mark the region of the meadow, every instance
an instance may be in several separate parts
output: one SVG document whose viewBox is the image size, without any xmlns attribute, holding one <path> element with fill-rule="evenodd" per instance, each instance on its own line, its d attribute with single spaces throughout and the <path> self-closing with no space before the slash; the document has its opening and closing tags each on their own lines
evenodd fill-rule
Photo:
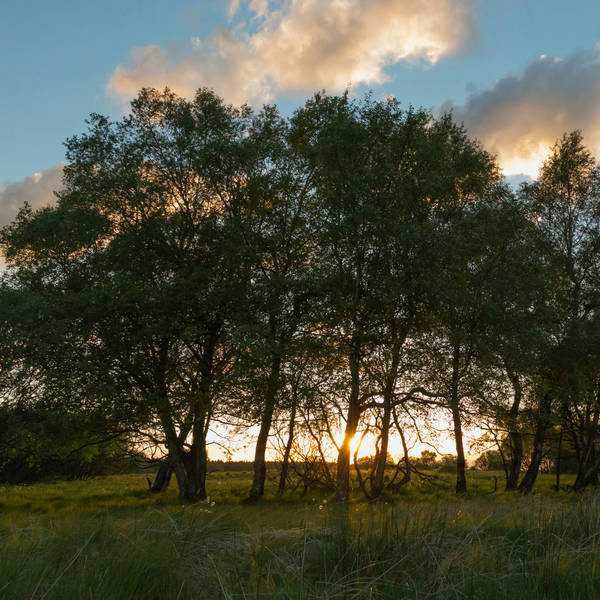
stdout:
<svg viewBox="0 0 600 600">
<path fill-rule="evenodd" d="M 0 487 L 0 596 L 3 600 L 130 599 L 341 599 L 456 598 L 587 599 L 600 597 L 600 496 L 593 491 L 582 494 L 552 491 L 553 478 L 545 474 L 531 496 L 493 492 L 493 474 L 469 473 L 470 495 L 458 497 L 436 484 L 414 483 L 394 496 L 370 504 L 355 496 L 346 509 L 335 506 L 327 492 L 289 493 L 278 499 L 270 487 L 259 505 L 241 505 L 250 483 L 250 473 L 212 473 L 207 504 L 180 505 L 174 487 L 158 496 L 148 493 L 144 474 L 110 476 L 81 481 Z"/>
</svg>

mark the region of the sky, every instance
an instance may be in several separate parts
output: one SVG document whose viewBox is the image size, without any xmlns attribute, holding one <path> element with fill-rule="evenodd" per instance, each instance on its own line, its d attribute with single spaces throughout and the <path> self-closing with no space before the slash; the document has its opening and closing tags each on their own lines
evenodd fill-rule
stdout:
<svg viewBox="0 0 600 600">
<path fill-rule="evenodd" d="M 95 111 L 119 120 L 141 86 L 168 87 L 185 96 L 201 86 L 212 87 L 230 103 L 247 102 L 256 107 L 272 101 L 287 115 L 317 89 L 340 93 L 350 84 L 351 93 L 359 95 L 372 88 L 375 97 L 396 96 L 404 106 L 424 106 L 436 112 L 450 111 L 497 157 L 507 176 L 533 177 L 552 144 L 565 130 L 582 129 L 588 146 L 600 157 L 600 2 L 593 0 L 206 0 L 103 0 L 92 2 L 81 0 L 4 2 L 0 22 L 0 227 L 11 220 L 25 200 L 36 207 L 52 202 L 52 190 L 59 188 L 65 139 L 84 130 L 86 116 Z"/>
</svg>

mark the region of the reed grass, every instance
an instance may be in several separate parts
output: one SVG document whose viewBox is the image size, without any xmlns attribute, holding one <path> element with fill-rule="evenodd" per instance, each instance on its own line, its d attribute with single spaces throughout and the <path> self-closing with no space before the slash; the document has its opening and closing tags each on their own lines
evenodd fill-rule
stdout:
<svg viewBox="0 0 600 600">
<path fill-rule="evenodd" d="M 600 598 L 599 546 L 600 534 L 600 496 L 593 491 L 580 495 L 550 492 L 550 477 L 530 496 L 492 492 L 488 475 L 471 476 L 473 493 L 460 498 L 445 490 L 416 485 L 397 497 L 370 504 L 356 499 L 345 508 L 335 507 L 326 493 L 309 493 L 303 498 L 293 493 L 278 501 L 271 492 L 259 506 L 243 506 L 239 502 L 248 488 L 248 474 L 215 474 L 211 480 L 211 504 L 180 505 L 174 490 L 155 496 L 145 491 L 145 477 L 134 475 L 99 478 L 91 481 L 0 487 L 0 598 L 5 599 L 194 599 L 439 599 L 585 599 Z"/>
</svg>

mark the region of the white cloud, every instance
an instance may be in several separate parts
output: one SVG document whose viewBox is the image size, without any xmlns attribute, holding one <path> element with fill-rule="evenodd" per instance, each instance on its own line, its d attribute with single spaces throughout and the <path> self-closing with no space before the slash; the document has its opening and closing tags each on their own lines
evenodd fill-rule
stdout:
<svg viewBox="0 0 600 600">
<path fill-rule="evenodd" d="M 505 177 L 506 183 L 516 190 L 523 183 L 530 183 L 534 180 L 531 176 L 524 173 L 514 173 L 516 174 L 509 175 Z"/>
<path fill-rule="evenodd" d="M 266 16 L 268 12 L 269 8 L 269 0 L 250 0 L 249 6 L 250 10 L 254 12 L 256 16 L 261 18 Z"/>
<path fill-rule="evenodd" d="M 228 18 L 231 20 L 236 13 L 238 12 L 240 5 L 240 0 L 229 0 L 228 6 L 227 9 Z"/>
<path fill-rule="evenodd" d="M 146 86 L 161 88 L 167 85 L 179 94 L 190 95 L 200 86 L 211 86 L 230 102 L 267 102 L 280 92 L 311 92 L 322 87 L 333 92 L 344 90 L 348 84 L 377 86 L 387 79 L 385 67 L 403 61 L 433 64 L 473 43 L 477 36 L 477 0 L 282 0 L 276 2 L 265 0 L 246 0 L 249 9 L 255 16 L 251 21 L 233 29 L 218 29 L 205 39 L 166 49 L 153 45 L 132 49 L 129 63 L 116 66 L 108 84 L 108 90 L 123 101 L 135 96 L 140 88 Z M 230 16 L 239 14 L 239 3 L 234 0 L 227 5 Z"/>
<path fill-rule="evenodd" d="M 600 153 L 600 46 L 589 50 L 576 53 L 564 59 L 543 55 L 529 64 L 521 75 L 509 75 L 497 81 L 491 89 L 471 95 L 463 106 L 445 105 L 444 110 L 452 109 L 456 117 L 464 122 L 470 132 L 481 140 L 487 148 L 496 153 L 506 173 L 523 173 L 535 177 L 542 161 L 548 154 L 553 144 L 564 132 L 580 128 L 583 132 L 586 144 L 594 151 Z"/>
<path fill-rule="evenodd" d="M 16 216 L 20 208 L 27 202 L 35 209 L 54 203 L 55 199 L 53 192 L 61 187 L 63 164 L 61 163 L 41 172 L 32 175 L 24 179 L 7 185 L 0 189 L 0 227 L 9 224 Z"/>
</svg>

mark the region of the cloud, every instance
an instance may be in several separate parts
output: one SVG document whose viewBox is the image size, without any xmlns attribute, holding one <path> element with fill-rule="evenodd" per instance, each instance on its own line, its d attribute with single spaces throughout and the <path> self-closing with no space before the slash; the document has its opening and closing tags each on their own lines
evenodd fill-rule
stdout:
<svg viewBox="0 0 600 600">
<path fill-rule="evenodd" d="M 534 180 L 532 177 L 524 173 L 517 173 L 505 177 L 505 180 L 508 185 L 515 189 L 519 188 L 521 184 L 526 183 L 530 183 Z"/>
<path fill-rule="evenodd" d="M 509 75 L 496 82 L 491 89 L 471 95 L 463 106 L 444 105 L 443 110 L 451 109 L 457 119 L 463 121 L 470 132 L 482 141 L 487 148 L 496 153 L 506 173 L 524 173 L 530 176 L 537 176 L 537 170 L 553 144 L 564 132 L 582 129 L 586 143 L 593 151 L 600 152 L 600 45 L 590 50 L 578 52 L 564 59 L 543 55 L 529 64 L 521 75 Z"/>
<path fill-rule="evenodd" d="M 135 96 L 140 88 L 146 86 L 161 88 L 167 85 L 179 94 L 190 96 L 199 86 L 210 86 L 229 101 L 237 103 L 270 101 L 279 93 L 310 92 L 322 88 L 335 92 L 345 89 L 349 84 L 377 86 L 387 80 L 386 67 L 399 62 L 432 64 L 471 45 L 477 37 L 477 0 L 280 0 L 276 2 L 265 0 L 241 0 L 248 10 L 241 11 L 240 1 L 228 3 L 229 16 L 252 13 L 254 17 L 230 29 L 216 29 L 210 36 L 167 48 L 152 45 L 133 49 L 129 62 L 116 67 L 107 86 L 109 92 L 123 101 Z"/>
<path fill-rule="evenodd" d="M 35 209 L 51 204 L 55 201 L 54 191 L 61 187 L 63 164 L 61 163 L 44 170 L 40 173 L 36 173 L 17 182 L 11 183 L 0 189 L 0 226 L 4 226 L 10 223 L 16 216 L 20 208 L 27 202 Z"/>
<path fill-rule="evenodd" d="M 231 20 L 238 11 L 240 6 L 240 0 L 229 0 L 228 6 L 227 9 L 228 18 Z"/>
<path fill-rule="evenodd" d="M 269 0 L 250 0 L 249 5 L 249 9 L 255 13 L 257 17 L 264 17 L 268 13 L 269 7 Z"/>
</svg>

